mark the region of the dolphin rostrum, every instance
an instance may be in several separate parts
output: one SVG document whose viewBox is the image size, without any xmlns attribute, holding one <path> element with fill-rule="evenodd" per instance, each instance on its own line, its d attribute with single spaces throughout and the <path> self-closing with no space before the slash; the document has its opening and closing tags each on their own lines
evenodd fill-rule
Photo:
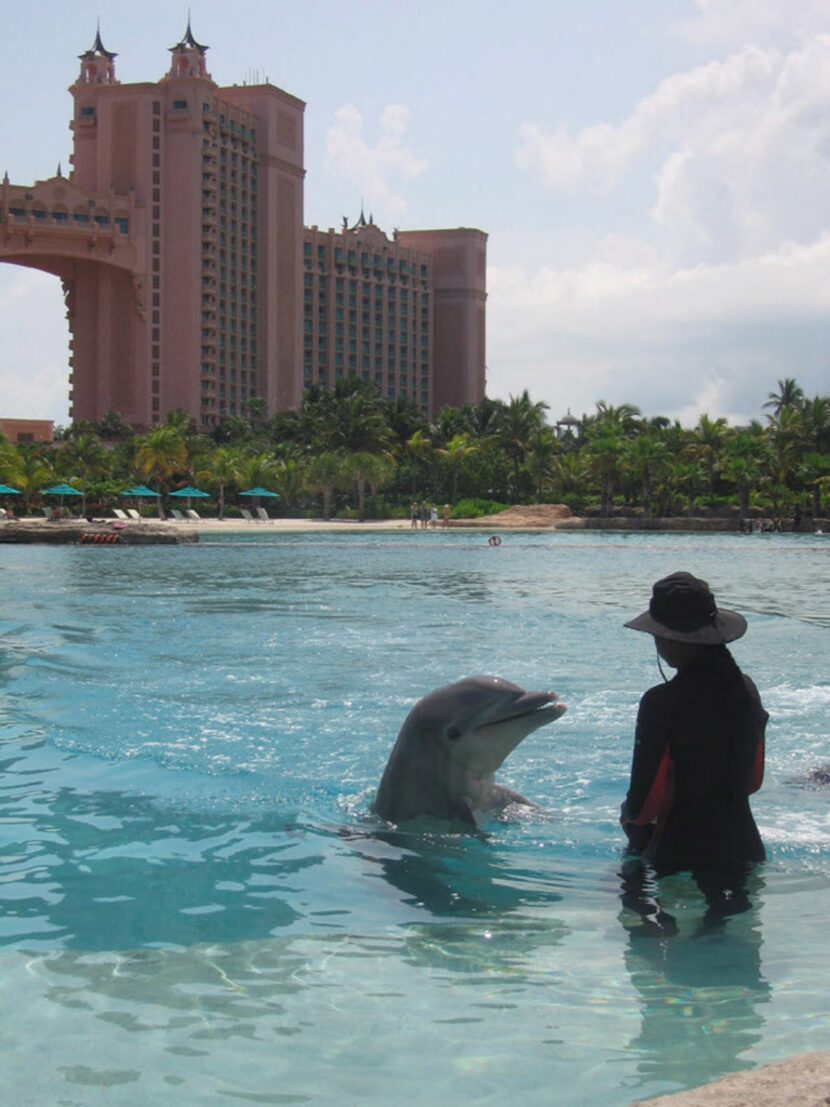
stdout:
<svg viewBox="0 0 830 1107">
<path fill-rule="evenodd" d="M 472 676 L 430 692 L 414 706 L 404 722 L 384 772 L 371 811 L 383 819 L 396 824 L 423 815 L 476 825 L 476 814 L 499 812 L 512 803 L 531 805 L 529 800 L 495 783 L 495 773 L 512 750 L 533 730 L 560 717 L 567 708 L 553 692 L 527 692 L 517 685 L 493 675 Z"/>
</svg>

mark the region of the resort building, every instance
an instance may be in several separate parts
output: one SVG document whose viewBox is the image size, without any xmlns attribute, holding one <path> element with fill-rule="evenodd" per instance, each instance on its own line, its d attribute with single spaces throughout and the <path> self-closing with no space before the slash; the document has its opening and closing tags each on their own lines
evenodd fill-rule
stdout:
<svg viewBox="0 0 830 1107">
<path fill-rule="evenodd" d="M 330 385 L 344 376 L 359 376 L 376 384 L 385 398 L 407 397 L 428 414 L 447 404 L 477 403 L 484 396 L 485 302 L 486 235 L 476 230 L 396 231 L 391 241 L 363 212 L 355 226 L 321 232 L 316 226 L 306 230 L 304 240 L 304 328 L 303 383 Z"/>
<path fill-rule="evenodd" d="M 194 38 L 189 23 L 184 37 L 170 49 L 170 69 L 158 82 L 122 84 L 116 78 L 115 54 L 104 47 L 99 31 L 70 90 L 74 103 L 72 172 L 28 185 L 0 184 L 0 260 L 47 270 L 61 279 L 71 337 L 70 410 L 73 420 L 100 420 L 111 408 L 139 429 L 162 422 L 170 410 L 183 409 L 207 429 L 226 415 L 245 415 L 251 398 L 264 399 L 268 412 L 296 408 L 308 383 L 331 385 L 342 376 L 359 376 L 377 383 L 386 398 L 408 397 L 429 414 L 446 404 L 476 403 L 484 396 L 486 234 L 476 230 L 396 231 L 390 240 L 369 218 L 336 232 L 303 227 L 304 102 L 269 83 L 218 87 L 207 71 L 207 48 Z"/>
<path fill-rule="evenodd" d="M 52 443 L 54 436 L 54 421 L 45 420 L 7 418 L 0 417 L 0 434 L 13 444 L 27 444 Z"/>
</svg>

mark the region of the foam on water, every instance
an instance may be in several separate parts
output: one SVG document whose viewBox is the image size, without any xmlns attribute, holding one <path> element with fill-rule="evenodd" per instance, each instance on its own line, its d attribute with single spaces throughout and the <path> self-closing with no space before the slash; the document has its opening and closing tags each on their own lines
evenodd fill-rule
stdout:
<svg viewBox="0 0 830 1107">
<path fill-rule="evenodd" d="M 830 976 L 823 953 L 830 894 L 828 789 L 812 785 L 809 770 L 830 761 L 827 725 L 827 541 L 813 537 L 508 535 L 497 550 L 482 535 L 405 535 L 235 539 L 186 549 L 4 548 L 4 602 L 0 610 L 0 960 L 6 1086 L 15 1102 L 31 1104 L 261 1103 L 504 1102 L 614 1107 L 829 1042 Z M 679 922 L 676 939 L 649 939 L 620 902 L 618 806 L 626 784 L 637 699 L 658 677 L 648 639 L 621 628 L 645 604 L 653 578 L 686 567 L 709 580 L 722 603 L 748 612 L 751 632 L 734 649 L 771 711 L 765 788 L 753 802 L 771 858 L 753 877 L 752 909 L 716 933 L 701 929 L 702 896 L 686 875 L 662 882 L 661 901 Z M 383 831 L 368 816 L 369 803 L 399 725 L 414 700 L 431 688 L 473 672 L 497 672 L 532 688 L 555 688 L 571 706 L 563 720 L 530 736 L 503 767 L 503 780 L 543 806 L 512 823 L 493 823 L 488 839 L 456 835 L 439 826 L 416 833 Z"/>
</svg>

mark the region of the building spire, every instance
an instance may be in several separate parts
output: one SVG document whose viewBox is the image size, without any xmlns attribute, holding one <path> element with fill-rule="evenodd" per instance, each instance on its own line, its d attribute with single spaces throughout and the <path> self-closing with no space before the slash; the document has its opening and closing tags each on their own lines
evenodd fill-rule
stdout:
<svg viewBox="0 0 830 1107">
<path fill-rule="evenodd" d="M 102 42 L 100 28 L 100 19 L 96 28 L 96 35 L 92 47 L 83 54 L 78 57 L 82 60 L 90 60 L 99 57 L 105 57 L 109 62 L 113 62 L 118 55 L 113 52 L 107 51 Z"/>
<path fill-rule="evenodd" d="M 91 47 L 79 56 L 81 67 L 79 82 L 85 84 L 116 84 L 114 62 L 117 54 L 106 49 L 102 41 L 99 21 L 97 25 L 95 39 Z"/>
<path fill-rule="evenodd" d="M 169 50 L 173 51 L 182 50 L 188 48 L 195 50 L 203 56 L 209 48 L 197 41 L 192 33 L 190 12 L 188 10 L 188 18 L 186 30 L 182 39 Z"/>
<path fill-rule="evenodd" d="M 172 55 L 171 66 L 168 77 L 209 77 L 206 68 L 206 54 L 209 47 L 198 42 L 192 33 L 190 14 L 188 13 L 187 27 L 184 35 L 180 41 L 169 49 Z"/>
</svg>

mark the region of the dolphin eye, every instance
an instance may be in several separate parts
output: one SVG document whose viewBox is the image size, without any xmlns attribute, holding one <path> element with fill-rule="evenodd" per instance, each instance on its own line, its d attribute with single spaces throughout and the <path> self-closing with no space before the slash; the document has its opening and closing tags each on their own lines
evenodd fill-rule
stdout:
<svg viewBox="0 0 830 1107">
<path fill-rule="evenodd" d="M 461 730 L 456 726 L 450 726 L 446 732 L 446 736 L 449 740 L 454 741 L 458 740 L 461 736 Z"/>
</svg>

